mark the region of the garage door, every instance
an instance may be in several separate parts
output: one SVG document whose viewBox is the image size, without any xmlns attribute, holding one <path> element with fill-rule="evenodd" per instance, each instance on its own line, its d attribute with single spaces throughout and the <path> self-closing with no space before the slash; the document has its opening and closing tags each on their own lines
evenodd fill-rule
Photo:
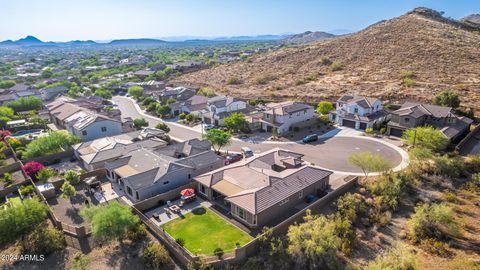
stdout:
<svg viewBox="0 0 480 270">
<path fill-rule="evenodd" d="M 391 128 L 390 131 L 390 135 L 396 137 L 402 137 L 403 134 L 403 130 L 399 129 Z"/>
<path fill-rule="evenodd" d="M 344 126 L 352 128 L 355 128 L 355 121 L 347 120 L 344 119 L 342 123 L 343 125 Z"/>
<path fill-rule="evenodd" d="M 361 130 L 365 130 L 367 128 L 367 124 L 365 123 L 360 123 L 360 128 Z"/>
</svg>

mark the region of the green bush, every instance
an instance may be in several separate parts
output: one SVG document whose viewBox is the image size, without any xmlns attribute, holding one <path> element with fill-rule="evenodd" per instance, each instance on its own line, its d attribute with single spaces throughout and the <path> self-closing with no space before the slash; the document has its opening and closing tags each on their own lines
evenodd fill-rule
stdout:
<svg viewBox="0 0 480 270">
<path fill-rule="evenodd" d="M 238 85 L 242 83 L 242 82 L 239 78 L 235 77 L 230 77 L 229 79 L 228 77 L 227 84 L 232 85 Z"/>
<path fill-rule="evenodd" d="M 23 185 L 20 187 L 20 191 L 22 195 L 24 195 L 29 194 L 34 192 L 34 188 L 33 186 L 29 184 L 30 185 Z"/>
<path fill-rule="evenodd" d="M 157 242 L 153 242 L 148 244 L 143 250 L 141 257 L 141 260 L 146 269 L 150 269 L 154 270 L 159 269 L 168 269 L 173 268 L 173 263 L 167 250 L 161 244 Z"/>
<path fill-rule="evenodd" d="M 471 180 L 466 183 L 462 186 L 462 189 L 471 192 L 480 192 L 480 173 L 475 173 L 477 174 L 472 175 Z"/>
<path fill-rule="evenodd" d="M 37 172 L 36 177 L 41 183 L 45 183 L 51 178 L 57 175 L 57 173 L 54 169 L 47 167 L 44 168 Z"/>
<path fill-rule="evenodd" d="M 342 70 L 343 69 L 343 65 L 339 62 L 337 61 L 333 61 L 330 66 L 330 70 L 333 72 Z"/>
<path fill-rule="evenodd" d="M 81 252 L 77 252 L 74 256 L 73 261 L 71 267 L 72 270 L 87 270 L 89 267 L 91 262 L 89 256 L 87 255 L 82 254 Z"/>
<path fill-rule="evenodd" d="M 442 156 L 440 156 L 435 158 L 436 170 L 438 175 L 446 176 L 452 179 L 455 179 L 460 177 L 465 176 L 466 168 L 465 164 L 462 159 L 462 158 L 457 156 L 453 157 L 450 157 L 446 155 Z"/>
<path fill-rule="evenodd" d="M 144 89 L 140 86 L 133 86 L 128 89 L 128 94 L 133 97 L 138 99 L 138 98 L 142 97 L 144 93 Z"/>
<path fill-rule="evenodd" d="M 223 249 L 222 249 L 218 247 L 219 248 L 217 248 L 214 250 L 214 254 L 220 259 L 223 257 L 224 253 Z"/>
<path fill-rule="evenodd" d="M 182 238 L 176 238 L 175 240 L 177 244 L 181 245 L 179 246 L 184 246 L 185 244 L 185 240 Z"/>
<path fill-rule="evenodd" d="M 167 133 L 171 130 L 170 129 L 165 123 L 159 123 L 154 127 L 161 130 L 162 130 Z"/>
<path fill-rule="evenodd" d="M 148 127 L 149 124 L 148 121 L 143 118 L 137 118 L 133 120 L 133 124 L 136 129 L 140 129 L 144 127 Z"/>
<path fill-rule="evenodd" d="M 459 231 L 459 226 L 454 217 L 454 214 L 451 208 L 444 204 L 430 204 L 432 205 L 422 204 L 415 207 L 415 213 L 413 214 L 408 222 L 409 231 L 409 236 L 412 240 L 417 241 L 428 238 L 435 238 L 441 240 L 448 237 L 458 235 Z"/>
<path fill-rule="evenodd" d="M 138 224 L 128 231 L 127 232 L 126 237 L 131 240 L 135 242 L 139 241 L 146 238 L 147 234 L 147 231 L 145 225 L 141 223 L 138 223 Z"/>
<path fill-rule="evenodd" d="M 366 134 L 372 134 L 373 132 L 373 128 L 366 128 L 365 131 Z"/>
<path fill-rule="evenodd" d="M 23 238 L 20 242 L 20 247 L 21 253 L 38 254 L 42 254 L 46 255 L 50 254 L 55 251 L 63 249 L 66 245 L 66 244 L 63 232 L 55 228 L 48 228 L 45 226 L 38 226 L 27 236 Z"/>
<path fill-rule="evenodd" d="M 33 96 L 28 96 L 30 97 L 22 97 L 14 101 L 8 102 L 4 105 L 11 108 L 17 113 L 18 112 L 25 111 L 38 110 L 42 108 L 43 104 L 42 100 L 38 98 Z"/>
<path fill-rule="evenodd" d="M 447 243 L 441 242 L 436 239 L 432 238 L 428 238 L 421 241 L 421 245 L 423 249 L 429 253 L 437 255 L 444 257 L 449 254 L 448 253 L 448 249 L 449 245 Z"/>
<path fill-rule="evenodd" d="M 215 96 L 215 90 L 213 88 L 209 87 L 205 87 L 200 89 L 199 90 L 197 93 L 198 95 L 202 95 L 207 97 L 211 97 Z"/>
<path fill-rule="evenodd" d="M 380 176 L 373 182 L 367 186 L 370 190 L 375 196 L 376 201 L 383 207 L 387 207 L 393 210 L 397 209 L 401 197 L 404 195 L 403 192 L 405 189 L 405 183 L 403 180 L 402 176 L 396 173 L 387 173 L 381 176 Z"/>
<path fill-rule="evenodd" d="M 330 65 L 332 63 L 328 56 L 321 56 L 320 59 L 320 63 L 323 65 Z"/>
<path fill-rule="evenodd" d="M 444 136 L 442 132 L 434 127 L 427 126 L 425 127 L 418 127 L 411 129 L 406 130 L 401 137 L 406 141 L 407 144 L 416 146 L 417 147 L 421 147 L 429 149 L 433 151 L 440 151 L 445 149 L 448 144 L 448 139 Z"/>
</svg>

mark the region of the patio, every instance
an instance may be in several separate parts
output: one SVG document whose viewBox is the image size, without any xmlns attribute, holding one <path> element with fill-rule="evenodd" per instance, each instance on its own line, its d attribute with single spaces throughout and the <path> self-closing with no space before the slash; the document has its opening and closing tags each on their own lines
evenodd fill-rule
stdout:
<svg viewBox="0 0 480 270">
<path fill-rule="evenodd" d="M 66 160 L 62 160 L 61 162 L 54 164 L 49 165 L 47 166 L 55 170 L 60 173 L 64 173 L 70 170 L 72 170 L 78 172 L 82 171 L 82 169 L 80 161 L 74 161 Z"/>
<path fill-rule="evenodd" d="M 166 223 L 179 217 L 181 217 L 195 209 L 204 206 L 202 207 L 208 208 L 212 206 L 211 203 L 202 199 L 197 196 L 195 200 L 189 203 L 184 204 L 177 213 L 168 213 L 172 211 L 167 211 L 168 206 L 165 204 L 148 210 L 143 214 L 151 221 L 156 225 L 160 226 Z M 171 202 L 172 205 L 179 205 L 181 200 L 182 199 L 179 199 Z M 154 214 L 158 214 L 158 219 L 153 217 Z"/>
</svg>

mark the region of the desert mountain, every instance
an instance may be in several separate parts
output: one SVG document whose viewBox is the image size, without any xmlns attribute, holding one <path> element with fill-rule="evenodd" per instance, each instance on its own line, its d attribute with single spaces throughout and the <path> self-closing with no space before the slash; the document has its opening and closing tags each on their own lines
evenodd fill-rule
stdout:
<svg viewBox="0 0 480 270">
<path fill-rule="evenodd" d="M 425 8 L 418 8 L 408 13 L 393 19 L 382 21 L 353 34 L 320 41 L 306 46 L 285 49 L 253 57 L 240 62 L 221 65 L 179 77 L 176 81 L 198 86 L 212 86 L 220 93 L 226 93 L 246 98 L 283 99 L 299 99 L 311 102 L 327 99 L 332 101 L 343 94 L 358 94 L 378 97 L 391 102 L 410 100 L 430 101 L 435 94 L 447 88 L 457 91 L 462 96 L 464 106 L 480 109 L 480 29 L 472 25 L 442 17 L 441 13 Z M 407 84 L 403 82 L 404 75 L 409 73 L 412 78 Z M 332 68 L 332 61 L 336 67 Z"/>
<path fill-rule="evenodd" d="M 325 32 L 318 31 L 314 32 L 310 31 L 306 31 L 306 32 L 290 36 L 284 40 L 285 43 L 290 44 L 304 44 L 313 42 L 318 41 L 324 39 L 331 38 L 335 37 L 335 35 Z"/>
<path fill-rule="evenodd" d="M 465 17 L 460 20 L 463 22 L 469 22 L 471 23 L 480 25 L 480 14 L 472 14 L 470 15 Z"/>
</svg>

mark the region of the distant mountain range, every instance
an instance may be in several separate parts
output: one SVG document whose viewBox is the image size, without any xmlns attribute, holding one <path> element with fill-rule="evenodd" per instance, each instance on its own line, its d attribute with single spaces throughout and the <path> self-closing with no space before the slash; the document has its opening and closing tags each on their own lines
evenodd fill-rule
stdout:
<svg viewBox="0 0 480 270">
<path fill-rule="evenodd" d="M 330 33 L 317 31 L 318 32 L 307 31 L 306 32 L 289 36 L 284 41 L 285 43 L 296 44 L 302 44 L 309 43 L 317 41 L 324 39 L 333 38 L 337 36 L 335 35 Z"/>
<path fill-rule="evenodd" d="M 129 39 L 120 39 L 108 41 L 99 41 L 87 40 L 85 41 L 77 40 L 65 42 L 45 42 L 35 37 L 30 35 L 18 40 L 7 40 L 0 42 L 0 46 L 19 47 L 31 47 L 54 46 L 60 47 L 65 46 L 134 46 L 159 46 L 169 44 L 176 44 L 185 42 L 190 43 L 194 42 L 198 43 L 205 42 L 213 42 L 258 41 L 274 41 L 287 39 L 296 35 L 288 34 L 282 34 L 278 35 L 267 35 L 245 36 L 215 37 L 177 36 L 179 37 L 151 38 Z"/>
</svg>

